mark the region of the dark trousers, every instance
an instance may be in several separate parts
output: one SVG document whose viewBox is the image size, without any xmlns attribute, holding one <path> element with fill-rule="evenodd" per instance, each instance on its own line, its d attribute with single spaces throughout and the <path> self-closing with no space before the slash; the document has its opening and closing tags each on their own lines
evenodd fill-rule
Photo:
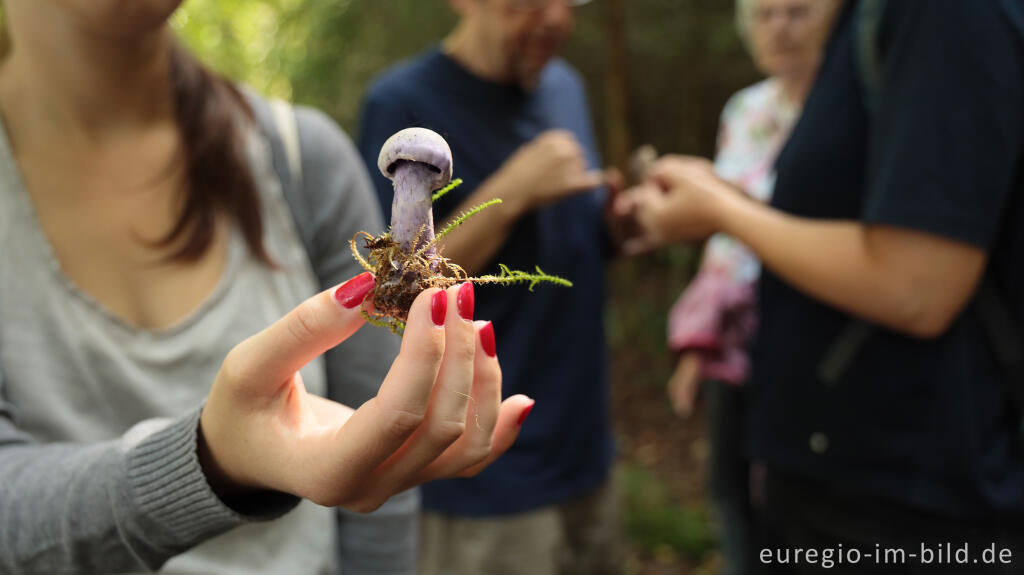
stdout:
<svg viewBox="0 0 1024 575">
<path fill-rule="evenodd" d="M 851 494 L 822 483 L 769 470 L 765 473 L 763 486 L 764 500 L 756 505 L 764 527 L 760 534 L 758 559 L 764 572 L 783 575 L 798 574 L 891 574 L 954 575 L 1024 574 L 1024 521 L 969 521 L 940 516 L 874 498 Z"/>
</svg>

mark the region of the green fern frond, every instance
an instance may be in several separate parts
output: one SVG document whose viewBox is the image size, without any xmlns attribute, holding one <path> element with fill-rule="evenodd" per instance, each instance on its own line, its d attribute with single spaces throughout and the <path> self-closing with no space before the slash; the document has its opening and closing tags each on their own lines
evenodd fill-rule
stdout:
<svg viewBox="0 0 1024 575">
<path fill-rule="evenodd" d="M 460 186 L 463 182 L 462 178 L 457 178 L 453 180 L 452 179 L 451 183 L 437 191 L 432 195 L 432 202 L 435 202 L 452 190 Z"/>
<path fill-rule="evenodd" d="M 471 217 L 479 213 L 488 208 L 502 203 L 501 198 L 495 198 L 474 207 L 462 213 L 447 224 L 442 231 L 435 235 L 435 242 L 449 233 L 459 226 Z"/>
<path fill-rule="evenodd" d="M 490 283 L 495 283 L 505 285 L 528 283 L 528 288 L 531 292 L 539 283 L 550 283 L 567 287 L 573 287 L 572 282 L 563 278 L 545 273 L 537 265 L 535 274 L 519 270 L 513 270 L 504 264 L 498 264 L 501 271 L 500 275 L 492 275 L 469 278 L 466 281 L 485 284 Z"/>
<path fill-rule="evenodd" d="M 433 239 L 425 245 L 420 248 L 414 255 L 419 257 L 432 247 L 433 247 L 445 236 L 467 220 L 469 218 L 492 206 L 501 204 L 502 200 L 496 198 L 483 203 L 462 213 L 447 224 L 443 230 L 435 235 Z"/>
</svg>

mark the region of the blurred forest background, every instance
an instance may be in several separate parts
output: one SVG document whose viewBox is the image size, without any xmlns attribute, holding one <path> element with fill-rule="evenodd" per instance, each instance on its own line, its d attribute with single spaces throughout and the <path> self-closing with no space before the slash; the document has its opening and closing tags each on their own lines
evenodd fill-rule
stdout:
<svg viewBox="0 0 1024 575">
<path fill-rule="evenodd" d="M 609 267 L 610 300 L 606 309 L 612 350 L 616 421 L 626 498 L 626 525 L 630 548 L 630 574 L 717 573 L 719 564 L 706 499 L 704 463 L 707 449 L 701 433 L 702 417 L 681 420 L 673 415 L 663 392 L 673 363 L 665 347 L 666 311 L 694 272 L 699 251 L 681 247 L 628 261 L 618 261 Z M 759 79 L 735 31 L 731 0 L 596 0 L 576 9 L 577 29 L 562 55 L 582 72 L 588 84 L 594 118 L 607 164 L 624 166 L 631 150 L 642 144 L 653 144 L 661 152 L 713 155 L 719 114 L 730 94 Z M 365 88 L 378 72 L 440 40 L 456 22 L 446 0 L 188 0 L 172 21 L 180 36 L 213 68 L 264 93 L 322 109 L 336 119 L 350 134 L 356 134 L 360 102 Z"/>
</svg>

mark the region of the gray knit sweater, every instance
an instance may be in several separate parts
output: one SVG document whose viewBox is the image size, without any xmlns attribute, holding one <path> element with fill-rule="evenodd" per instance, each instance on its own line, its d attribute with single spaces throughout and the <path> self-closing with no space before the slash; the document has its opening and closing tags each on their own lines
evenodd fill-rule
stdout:
<svg viewBox="0 0 1024 575">
<path fill-rule="evenodd" d="M 228 261 L 220 283 L 201 306 L 176 325 L 160 330 L 144 330 L 123 322 L 75 286 L 62 271 L 24 189 L 7 138 L 0 133 L 0 574 L 121 573 L 161 569 L 168 573 L 318 574 L 335 572 L 339 557 L 346 575 L 414 572 L 416 492 L 399 495 L 374 515 L 343 514 L 283 495 L 252 501 L 243 514 L 226 507 L 209 489 L 196 458 L 196 435 L 200 406 L 227 351 L 314 293 L 359 273 L 346 244 L 359 229 L 377 232 L 383 225 L 361 161 L 347 137 L 321 113 L 299 109 L 297 118 L 302 180 L 293 180 L 267 102 L 251 96 L 260 128 L 250 132 L 250 161 L 260 188 L 266 247 L 281 269 L 271 270 L 252 259 L 236 229 L 229 244 Z M 374 394 L 398 348 L 396 339 L 382 330 L 367 328 L 302 371 L 307 388 L 355 407 Z"/>
</svg>

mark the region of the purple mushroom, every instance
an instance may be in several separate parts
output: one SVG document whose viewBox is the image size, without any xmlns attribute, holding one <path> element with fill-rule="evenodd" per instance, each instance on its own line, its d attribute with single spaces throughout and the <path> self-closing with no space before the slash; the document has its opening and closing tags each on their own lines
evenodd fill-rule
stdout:
<svg viewBox="0 0 1024 575">
<path fill-rule="evenodd" d="M 433 192 L 442 188 L 454 188 L 460 181 L 452 182 L 452 155 L 447 142 L 437 133 L 421 128 L 409 128 L 394 134 L 383 146 L 378 159 L 379 170 L 395 184 L 390 231 L 377 237 L 362 231 L 352 238 L 350 244 L 354 258 L 367 270 L 376 274 L 376 284 L 373 294 L 374 311 L 366 313 L 367 320 L 376 325 L 388 327 L 396 333 L 401 333 L 413 301 L 423 290 L 434 287 L 444 288 L 462 282 L 505 285 L 526 284 L 531 291 L 537 283 L 546 282 L 571 287 L 572 283 L 565 279 L 544 273 L 538 266 L 535 272 L 518 271 L 500 264 L 501 274 L 469 277 L 461 267 L 438 254 L 432 214 Z M 495 198 L 463 212 L 453 219 L 439 234 L 446 235 L 467 219 L 486 208 L 502 202 Z M 357 239 L 361 237 L 366 240 L 363 248 L 370 249 L 368 259 L 359 254 Z"/>
<path fill-rule="evenodd" d="M 422 128 L 409 128 L 396 133 L 384 143 L 378 159 L 378 166 L 382 174 L 392 180 L 394 185 L 394 197 L 392 206 L 391 229 L 392 237 L 405 253 L 412 253 L 432 241 L 434 237 L 434 231 L 431 204 L 432 192 L 450 183 L 452 174 L 452 154 L 447 142 L 435 132 Z M 426 255 L 430 257 L 436 254 L 435 248 L 431 247 Z"/>
<path fill-rule="evenodd" d="M 447 142 L 435 132 L 422 128 L 409 128 L 396 133 L 384 143 L 378 159 L 378 167 L 383 174 L 394 182 L 391 224 L 391 238 L 408 260 L 392 260 L 392 265 L 382 277 L 378 276 L 378 288 L 375 292 L 375 304 L 380 312 L 404 320 L 415 295 L 430 285 L 429 280 L 439 269 L 436 246 L 432 245 L 434 237 L 432 209 L 432 192 L 445 186 L 452 180 L 452 155 Z M 412 256 L 425 247 L 420 259 Z"/>
</svg>

